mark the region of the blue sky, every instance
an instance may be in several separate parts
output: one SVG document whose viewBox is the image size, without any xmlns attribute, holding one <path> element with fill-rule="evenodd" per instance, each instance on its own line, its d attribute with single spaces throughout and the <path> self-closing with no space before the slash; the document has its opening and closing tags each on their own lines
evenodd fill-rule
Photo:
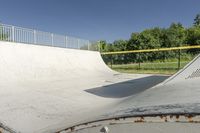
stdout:
<svg viewBox="0 0 200 133">
<path fill-rule="evenodd" d="M 109 42 L 120 39 L 128 39 L 132 32 L 139 32 L 145 29 L 157 26 L 162 27 L 167 27 L 173 22 L 180 22 L 187 27 L 192 25 L 195 15 L 200 12 L 200 0 L 0 0 L 0 21 L 4 23 L 9 24 L 51 32 L 61 34 L 79 37 L 92 40 L 106 40 Z"/>
</svg>

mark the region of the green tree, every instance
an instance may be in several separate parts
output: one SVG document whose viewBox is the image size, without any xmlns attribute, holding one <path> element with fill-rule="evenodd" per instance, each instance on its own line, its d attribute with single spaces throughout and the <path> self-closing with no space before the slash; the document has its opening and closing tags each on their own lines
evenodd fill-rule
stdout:
<svg viewBox="0 0 200 133">
<path fill-rule="evenodd" d="M 163 45 L 163 47 L 176 47 L 181 46 L 185 43 L 186 37 L 186 31 L 184 27 L 183 28 L 182 24 L 178 23 L 172 23 L 170 27 L 167 29 L 166 29 L 164 34 L 165 38 Z"/>
<path fill-rule="evenodd" d="M 100 42 L 99 40 L 99 44 L 100 52 L 106 52 L 106 48 L 107 42 L 105 40 L 101 40 Z"/>
<path fill-rule="evenodd" d="M 200 26 L 193 26 L 195 27 L 188 28 L 187 31 L 187 43 L 191 45 L 199 45 L 200 43 Z"/>
<path fill-rule="evenodd" d="M 200 45 L 200 14 L 197 14 L 196 18 L 194 20 L 194 25 L 191 27 L 187 29 L 180 23 L 173 23 L 167 28 L 161 28 L 157 27 L 149 29 L 147 29 L 139 33 L 132 33 L 130 38 L 128 41 L 124 40 L 119 40 L 115 41 L 111 44 L 105 44 L 105 42 L 102 42 L 102 49 L 105 51 L 116 51 L 133 50 L 152 49 L 159 48 L 178 47 L 186 45 Z M 122 63 L 124 59 L 125 63 L 142 61 L 146 61 L 163 60 L 171 58 L 175 58 L 179 55 L 177 51 L 167 51 L 165 52 L 157 52 L 153 53 L 153 52 L 148 53 L 132 54 L 117 55 L 113 56 L 114 61 L 117 63 Z M 200 50 L 188 50 L 189 52 L 187 53 L 199 53 Z"/>
<path fill-rule="evenodd" d="M 102 52 L 113 52 L 114 51 L 113 44 L 109 43 L 106 43 L 106 44 Z M 105 63 L 107 64 L 112 63 L 113 59 L 113 56 L 111 55 L 102 55 L 102 57 Z M 104 44 L 103 43 L 103 45 L 104 45 Z"/>
<path fill-rule="evenodd" d="M 127 50 L 127 42 L 129 41 L 125 40 L 116 40 L 118 41 L 114 41 L 112 47 L 113 45 L 113 50 L 116 51 L 123 51 Z M 129 62 L 128 61 L 127 56 L 125 54 L 122 54 L 118 55 L 114 55 L 113 58 L 114 58 L 114 62 L 120 64 Z"/>
<path fill-rule="evenodd" d="M 186 41 L 187 39 L 187 44 L 192 45 L 190 46 L 196 45 L 200 45 L 200 26 L 194 26 L 187 29 L 187 38 Z M 192 49 L 187 51 L 192 54 L 196 54 L 200 52 L 200 50 L 196 49 Z"/>
<path fill-rule="evenodd" d="M 182 46 L 186 43 L 187 33 L 186 35 L 187 31 L 186 33 L 187 30 L 183 27 L 181 23 L 172 23 L 169 28 L 163 29 L 163 33 L 161 39 L 161 47 L 178 47 Z M 166 51 L 161 53 L 163 61 L 166 59 L 170 58 L 174 58 L 178 56 L 178 52 L 176 51 Z"/>
<path fill-rule="evenodd" d="M 133 33 L 130 40 L 129 40 L 127 48 L 130 50 L 130 49 L 134 50 L 149 49 L 159 48 L 160 46 L 160 38 L 159 40 L 160 34 L 160 29 L 154 28 L 156 29 L 149 29 L 142 31 L 144 32 L 138 33 Z M 155 53 L 144 53 L 139 54 L 134 54 L 130 56 L 130 60 L 131 59 L 134 61 L 132 62 L 137 62 L 142 60 L 143 61 L 148 61 L 146 60 L 150 61 L 154 60 L 156 57 Z"/>
<path fill-rule="evenodd" d="M 194 26 L 200 26 L 200 14 L 197 14 L 194 20 Z"/>
<path fill-rule="evenodd" d="M 115 51 L 122 51 L 127 50 L 127 41 L 125 40 L 118 40 L 113 42 L 113 46 Z"/>
</svg>

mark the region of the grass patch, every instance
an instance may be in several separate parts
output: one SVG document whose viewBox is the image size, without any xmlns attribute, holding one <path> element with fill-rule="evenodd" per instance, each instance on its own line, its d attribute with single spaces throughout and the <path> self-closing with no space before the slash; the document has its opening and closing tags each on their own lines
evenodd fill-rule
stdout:
<svg viewBox="0 0 200 133">
<path fill-rule="evenodd" d="M 156 62 L 152 63 L 141 63 L 139 68 L 139 64 L 128 64 L 116 65 L 112 65 L 112 68 L 111 65 L 108 65 L 110 68 L 116 71 L 124 73 L 128 73 L 143 74 L 164 74 L 171 75 L 177 72 L 178 70 L 178 63 L 176 62 L 161 62 L 155 63 Z M 179 68 L 183 68 L 186 64 L 190 62 L 191 61 L 182 61 L 181 63 L 181 67 Z"/>
</svg>

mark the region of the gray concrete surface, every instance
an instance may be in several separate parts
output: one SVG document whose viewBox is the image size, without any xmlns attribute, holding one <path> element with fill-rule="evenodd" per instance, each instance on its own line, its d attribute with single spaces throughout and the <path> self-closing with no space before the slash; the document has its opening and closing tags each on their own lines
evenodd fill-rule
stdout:
<svg viewBox="0 0 200 133">
<path fill-rule="evenodd" d="M 108 125 L 109 132 L 107 133 L 199 133 L 200 128 L 199 124 L 185 123 L 142 123 L 144 124 L 139 123 L 133 124 L 128 124 L 126 123 L 124 124 Z M 102 127 L 101 126 L 99 127 L 88 128 L 81 130 L 72 132 L 75 133 L 101 133 L 100 131 Z"/>
<path fill-rule="evenodd" d="M 102 119 L 125 116 L 152 114 L 158 113 L 162 114 L 169 113 L 178 113 L 182 112 L 189 113 L 199 112 L 200 94 L 198 71 L 199 63 L 200 60 L 198 56 L 189 66 L 179 73 L 184 74 L 184 71 L 187 71 L 186 77 L 193 74 L 192 78 L 186 78 L 181 79 L 176 75 L 177 78 L 169 79 L 162 83 L 167 77 L 162 75 L 134 74 L 120 74 L 109 69 L 104 63 L 99 53 L 97 52 L 49 47 L 6 42 L 0 42 L 0 114 L 0 127 L 10 132 L 31 133 L 51 133 L 61 131 L 79 124 Z M 193 64 L 195 64 L 195 69 L 193 69 Z"/>
</svg>

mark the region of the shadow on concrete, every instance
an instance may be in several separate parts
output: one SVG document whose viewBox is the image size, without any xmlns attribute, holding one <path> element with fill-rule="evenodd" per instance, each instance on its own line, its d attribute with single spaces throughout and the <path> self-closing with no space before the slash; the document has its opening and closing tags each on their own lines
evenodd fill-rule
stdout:
<svg viewBox="0 0 200 133">
<path fill-rule="evenodd" d="M 139 93 L 156 85 L 160 83 L 169 77 L 170 76 L 159 76 L 155 75 L 157 76 L 152 76 L 136 79 L 127 81 L 109 85 L 96 88 L 90 89 L 85 90 L 86 92 L 99 96 L 107 98 L 121 98 L 126 97 Z"/>
</svg>

